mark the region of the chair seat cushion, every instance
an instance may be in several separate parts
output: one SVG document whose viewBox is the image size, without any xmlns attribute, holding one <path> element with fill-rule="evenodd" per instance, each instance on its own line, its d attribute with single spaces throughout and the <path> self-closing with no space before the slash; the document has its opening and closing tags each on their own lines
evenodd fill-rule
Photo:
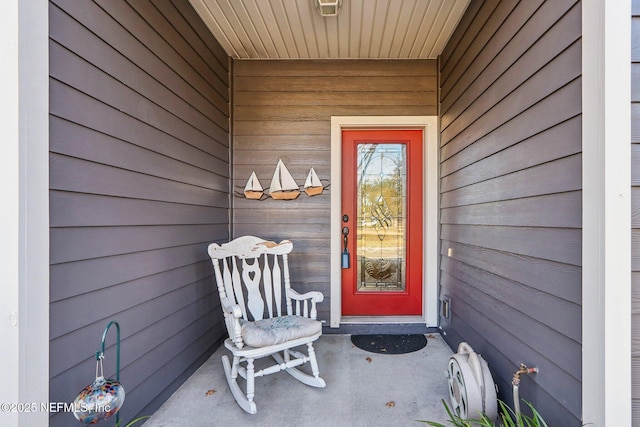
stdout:
<svg viewBox="0 0 640 427">
<path fill-rule="evenodd" d="M 262 347 L 279 344 L 295 339 L 312 336 L 322 331 L 322 326 L 320 321 L 300 316 L 288 315 L 284 316 L 265 319 L 252 322 L 246 321 L 242 323 L 242 337 L 245 343 L 252 347 Z"/>
</svg>

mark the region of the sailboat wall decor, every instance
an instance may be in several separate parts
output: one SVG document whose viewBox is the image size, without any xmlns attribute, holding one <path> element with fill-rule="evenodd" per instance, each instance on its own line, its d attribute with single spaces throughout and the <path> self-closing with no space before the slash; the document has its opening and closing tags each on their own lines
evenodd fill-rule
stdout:
<svg viewBox="0 0 640 427">
<path fill-rule="evenodd" d="M 280 200 L 292 200 L 298 197 L 300 193 L 298 184 L 295 181 L 280 158 L 273 176 L 269 190 L 269 194 L 273 199 Z"/>
<path fill-rule="evenodd" d="M 253 171 L 244 189 L 244 194 L 247 199 L 259 200 L 263 195 L 263 188 L 260 183 L 254 171 Z"/>
<path fill-rule="evenodd" d="M 321 194 L 323 191 L 323 186 L 315 171 L 313 167 L 312 167 L 309 172 L 304 185 L 304 189 L 305 193 L 309 196 L 313 196 Z"/>
</svg>

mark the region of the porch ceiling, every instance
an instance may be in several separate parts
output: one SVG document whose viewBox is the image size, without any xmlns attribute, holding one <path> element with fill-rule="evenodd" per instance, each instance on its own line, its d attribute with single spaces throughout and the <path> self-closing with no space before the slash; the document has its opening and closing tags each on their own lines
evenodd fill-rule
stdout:
<svg viewBox="0 0 640 427">
<path fill-rule="evenodd" d="M 315 0 L 189 0 L 213 34 L 230 56 L 237 59 L 435 59 L 442 51 L 468 5 L 470 0 L 343 0 L 337 17 L 321 17 L 315 7 Z"/>
</svg>

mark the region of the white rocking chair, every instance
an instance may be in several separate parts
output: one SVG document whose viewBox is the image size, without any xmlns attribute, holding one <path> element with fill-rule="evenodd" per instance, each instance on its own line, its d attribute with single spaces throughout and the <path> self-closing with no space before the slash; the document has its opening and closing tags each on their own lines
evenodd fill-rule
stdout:
<svg viewBox="0 0 640 427">
<path fill-rule="evenodd" d="M 257 412 L 254 396 L 254 378 L 285 370 L 295 378 L 305 384 L 316 387 L 325 387 L 325 381 L 320 377 L 313 344 L 322 334 L 322 324 L 317 319 L 316 303 L 323 301 L 323 294 L 319 292 L 296 293 L 290 286 L 288 256 L 294 246 L 290 241 L 284 240 L 278 244 L 251 236 L 244 236 L 222 245 L 212 243 L 207 249 L 212 260 L 225 321 L 229 336 L 224 343 L 225 347 L 233 353 L 233 360 L 231 364 L 227 355 L 221 357 L 229 387 L 239 406 L 247 412 L 253 414 Z M 271 355 L 277 363 L 257 372 L 254 368 L 254 360 Z M 296 368 L 310 361 L 312 376 Z M 241 389 L 237 381 L 238 374 L 246 380 L 246 395 Z M 307 354 L 292 349 L 306 344 L 308 350 Z M 281 314 L 283 296 L 286 302 L 286 315 Z M 245 361 L 246 367 L 240 366 Z"/>
</svg>

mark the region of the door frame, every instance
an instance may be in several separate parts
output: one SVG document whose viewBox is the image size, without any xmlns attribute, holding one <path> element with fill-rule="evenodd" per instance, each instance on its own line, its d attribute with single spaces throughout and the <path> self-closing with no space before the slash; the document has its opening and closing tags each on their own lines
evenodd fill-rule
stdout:
<svg viewBox="0 0 640 427">
<path fill-rule="evenodd" d="M 0 83 L 6 95 L 0 101 L 3 113 L 0 119 L 3 136 L 3 156 L 0 162 L 1 195 L 4 203 L 3 221 L 0 225 L 0 269 L 4 274 L 0 294 L 0 363 L 2 367 L 4 388 L 0 391 L 0 402 L 17 403 L 35 402 L 39 405 L 49 401 L 50 370 L 49 365 L 50 328 L 49 309 L 49 263 L 50 259 L 49 182 L 49 1 L 4 1 L 0 8 L 4 13 L 0 15 L 0 32 L 3 42 L 0 53 L 5 65 L 0 72 Z M 37 411 L 0 411 L 0 425 L 49 425 L 49 412 Z"/>
<path fill-rule="evenodd" d="M 438 244 L 439 240 L 438 229 L 438 121 L 437 116 L 331 116 L 331 173 L 330 270 L 331 274 L 330 301 L 330 327 L 337 328 L 342 324 L 351 323 L 424 323 L 429 327 L 438 327 Z M 342 226 L 341 211 L 342 181 L 342 131 L 353 129 L 418 129 L 423 131 L 423 189 L 424 193 L 423 204 L 423 233 L 430 238 L 423 240 L 423 308 L 421 316 L 368 316 L 348 317 L 342 316 L 341 277 L 341 252 L 342 238 L 340 231 Z"/>
</svg>

